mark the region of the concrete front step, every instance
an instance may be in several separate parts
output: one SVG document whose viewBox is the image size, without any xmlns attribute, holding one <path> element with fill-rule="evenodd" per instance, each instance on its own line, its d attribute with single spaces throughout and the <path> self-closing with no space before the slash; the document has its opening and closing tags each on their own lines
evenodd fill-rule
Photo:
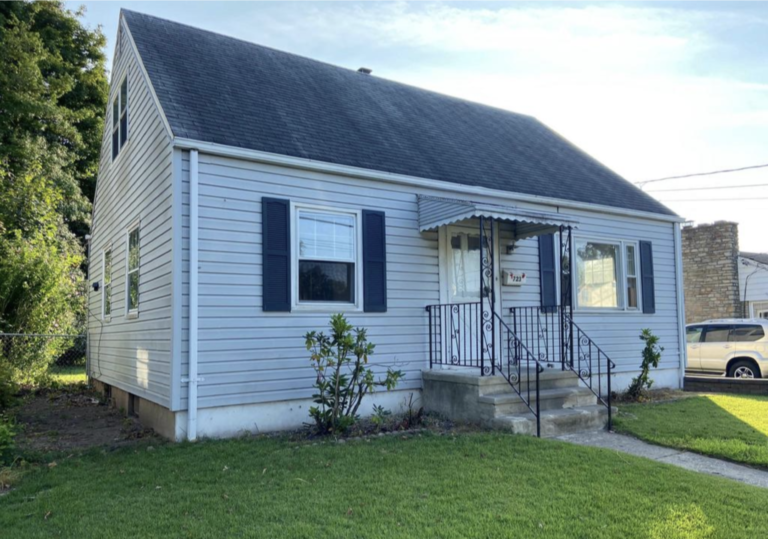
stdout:
<svg viewBox="0 0 768 539">
<path fill-rule="evenodd" d="M 587 387 L 557 387 L 550 389 L 539 389 L 539 406 L 541 411 L 547 410 L 578 407 L 594 405 L 597 401 L 595 396 Z M 478 404 L 488 407 L 484 414 L 487 418 L 527 412 L 528 408 L 519 395 L 512 390 L 508 384 L 507 392 L 488 395 L 478 396 Z M 529 399 L 531 406 L 535 408 L 536 400 L 535 388 L 532 384 L 529 398 L 526 386 L 523 384 L 521 390 L 524 396 Z"/>
<path fill-rule="evenodd" d="M 599 405 L 582 406 L 577 408 L 569 408 L 541 411 L 540 421 L 542 437 L 552 437 L 587 430 L 594 430 L 606 427 L 608 416 L 607 406 Z M 493 427 L 509 430 L 517 434 L 536 435 L 536 418 L 529 410 L 528 413 L 514 414 L 497 417 L 490 423 Z"/>
</svg>

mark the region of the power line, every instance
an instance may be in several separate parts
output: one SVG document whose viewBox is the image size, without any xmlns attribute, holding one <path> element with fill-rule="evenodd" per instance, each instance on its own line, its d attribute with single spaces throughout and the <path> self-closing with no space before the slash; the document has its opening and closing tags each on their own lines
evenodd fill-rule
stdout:
<svg viewBox="0 0 768 539">
<path fill-rule="evenodd" d="M 688 188 L 660 189 L 647 192 L 651 193 L 671 192 L 690 191 L 711 190 L 734 189 L 754 187 L 768 187 L 768 184 L 741 184 L 743 185 L 721 186 L 700 187 Z"/>
<path fill-rule="evenodd" d="M 642 186 L 651 183 L 675 179 L 679 179 L 702 176 L 721 174 L 768 167 L 768 163 L 758 165 L 729 169 L 725 169 L 705 172 L 688 174 L 683 175 L 664 177 L 655 179 L 633 182 L 637 185 Z"/>
</svg>

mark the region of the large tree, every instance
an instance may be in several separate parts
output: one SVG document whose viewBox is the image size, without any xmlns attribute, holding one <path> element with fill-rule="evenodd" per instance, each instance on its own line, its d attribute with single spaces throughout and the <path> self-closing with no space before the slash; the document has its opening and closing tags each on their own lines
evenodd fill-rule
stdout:
<svg viewBox="0 0 768 539">
<path fill-rule="evenodd" d="M 103 49 L 106 42 L 100 29 L 90 30 L 81 24 L 82 12 L 70 12 L 59 2 L 0 2 L 0 331 L 45 333 L 72 331 L 84 320 L 83 239 L 89 228 L 91 203 L 93 198 L 108 89 Z"/>
</svg>

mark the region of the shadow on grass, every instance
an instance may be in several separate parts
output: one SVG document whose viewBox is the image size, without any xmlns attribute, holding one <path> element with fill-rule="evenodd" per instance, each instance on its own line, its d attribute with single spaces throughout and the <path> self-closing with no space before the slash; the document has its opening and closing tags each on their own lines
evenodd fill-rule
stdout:
<svg viewBox="0 0 768 539">
<path fill-rule="evenodd" d="M 636 404 L 620 406 L 621 413 L 616 420 L 616 430 L 656 444 L 700 453 L 741 463 L 768 468 L 768 397 L 725 395 L 703 395 L 671 402 L 652 404 Z"/>
</svg>

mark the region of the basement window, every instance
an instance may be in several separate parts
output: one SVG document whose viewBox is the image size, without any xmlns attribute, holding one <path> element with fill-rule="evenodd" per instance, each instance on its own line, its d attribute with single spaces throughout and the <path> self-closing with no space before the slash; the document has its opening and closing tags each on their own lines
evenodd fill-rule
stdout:
<svg viewBox="0 0 768 539">
<path fill-rule="evenodd" d="M 112 158 L 115 159 L 124 145 L 128 138 L 128 84 L 127 77 L 122 80 L 119 91 L 113 100 L 112 109 Z"/>
</svg>

